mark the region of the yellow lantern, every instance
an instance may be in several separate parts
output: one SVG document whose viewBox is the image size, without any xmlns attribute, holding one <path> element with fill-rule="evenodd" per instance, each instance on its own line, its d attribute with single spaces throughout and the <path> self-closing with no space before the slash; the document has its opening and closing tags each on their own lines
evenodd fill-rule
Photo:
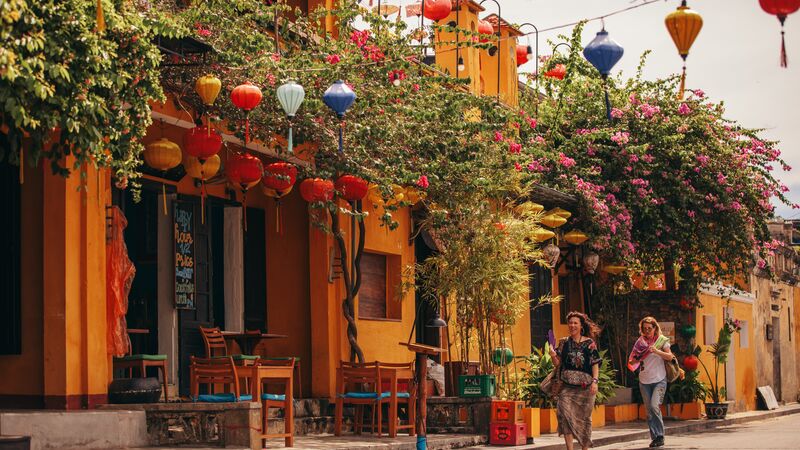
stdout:
<svg viewBox="0 0 800 450">
<path fill-rule="evenodd" d="M 179 165 L 182 159 L 182 153 L 180 147 L 175 143 L 163 137 L 161 139 L 146 145 L 143 154 L 144 161 L 149 166 L 155 169 L 164 171 L 169 170 Z"/>
<path fill-rule="evenodd" d="M 683 0 L 681 6 L 675 11 L 669 14 L 665 19 L 666 26 L 684 62 L 679 91 L 679 98 L 682 98 L 684 93 L 686 73 L 686 60 L 689 50 L 700 31 L 703 24 L 703 20 L 700 14 L 690 9 L 687 5 L 686 0 Z"/>
<path fill-rule="evenodd" d="M 175 143 L 163 137 L 156 141 L 146 145 L 143 154 L 143 159 L 147 165 L 157 170 L 166 171 L 178 166 L 181 162 L 182 154 L 180 147 Z M 163 212 L 167 216 L 166 190 L 164 184 L 162 183 Z"/>
<path fill-rule="evenodd" d="M 184 155 L 182 162 L 187 174 L 193 178 L 206 181 L 216 175 L 220 168 L 221 162 L 219 155 L 214 155 L 205 160 L 205 162 L 201 164 L 197 158 L 189 155 Z"/>
<path fill-rule="evenodd" d="M 393 184 L 392 186 L 393 194 L 393 198 L 386 201 L 386 205 L 392 206 L 401 202 L 405 200 L 406 192 L 405 188 L 399 185 Z"/>
<path fill-rule="evenodd" d="M 567 222 L 567 219 L 559 215 L 555 214 L 548 214 L 541 218 L 541 224 L 551 228 L 557 228 L 563 225 Z"/>
<path fill-rule="evenodd" d="M 627 270 L 627 266 L 617 265 L 605 265 L 601 270 L 612 275 L 618 275 Z"/>
<path fill-rule="evenodd" d="M 564 240 L 573 245 L 579 245 L 588 240 L 589 237 L 584 233 L 578 230 L 572 230 L 564 235 Z"/>
<path fill-rule="evenodd" d="M 221 80 L 212 75 L 206 75 L 201 77 L 196 81 L 195 88 L 196 91 L 206 106 L 211 106 L 215 101 L 221 89 Z"/>
<path fill-rule="evenodd" d="M 571 217 L 572 213 L 568 211 L 558 207 L 557 207 L 547 212 L 548 216 L 550 214 L 554 214 L 564 218 L 564 219 L 568 219 Z"/>
<path fill-rule="evenodd" d="M 549 230 L 541 228 L 534 232 L 532 237 L 535 242 L 543 242 L 554 237 L 555 233 Z"/>
<path fill-rule="evenodd" d="M 375 207 L 384 205 L 384 201 L 379 187 L 377 184 L 370 184 L 368 190 L 367 196 L 370 201 Z"/>
<path fill-rule="evenodd" d="M 406 200 L 409 204 L 414 205 L 418 203 L 421 200 L 425 198 L 427 194 L 423 191 L 419 191 L 419 190 L 413 187 L 407 187 L 405 192 Z"/>
</svg>

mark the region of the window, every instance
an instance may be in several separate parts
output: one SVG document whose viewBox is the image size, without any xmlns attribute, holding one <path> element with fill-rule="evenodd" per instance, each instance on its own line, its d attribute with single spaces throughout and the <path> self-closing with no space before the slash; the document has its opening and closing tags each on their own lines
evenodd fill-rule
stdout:
<svg viewBox="0 0 800 450">
<path fill-rule="evenodd" d="M 396 294 L 400 288 L 401 274 L 401 263 L 399 255 L 388 255 L 368 252 L 364 252 L 360 262 L 362 280 L 358 295 L 358 315 L 360 319 L 388 319 L 399 320 L 401 316 L 401 303 Z"/>
<path fill-rule="evenodd" d="M 559 304 L 560 320 L 563 325 L 567 323 L 566 317 L 569 312 L 574 311 L 582 311 L 582 292 L 577 274 L 570 274 L 558 277 L 558 286 L 559 290 L 558 294 L 563 297 Z"/>
<path fill-rule="evenodd" d="M 739 334 L 740 348 L 749 348 L 749 323 L 745 320 L 740 321 L 741 327 Z"/>
<path fill-rule="evenodd" d="M 711 315 L 703 315 L 704 337 L 704 345 L 712 345 L 716 340 L 717 336 L 716 334 L 717 332 L 715 316 Z"/>
<path fill-rule="evenodd" d="M 19 168 L 6 163 L 0 163 L 0 212 L 3 216 L 0 220 L 0 355 L 13 355 L 21 353 L 21 336 L 20 249 L 21 232 L 20 227 L 20 200 L 21 194 L 18 173 Z"/>
</svg>

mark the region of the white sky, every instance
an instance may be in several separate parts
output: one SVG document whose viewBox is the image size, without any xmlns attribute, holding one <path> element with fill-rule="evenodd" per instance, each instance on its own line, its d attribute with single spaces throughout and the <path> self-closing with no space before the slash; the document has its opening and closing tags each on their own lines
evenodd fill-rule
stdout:
<svg viewBox="0 0 800 450">
<path fill-rule="evenodd" d="M 689 6 L 701 14 L 704 20 L 703 28 L 692 47 L 687 62 L 687 89 L 701 88 L 713 101 L 724 101 L 728 118 L 736 120 L 747 128 L 764 128 L 763 138 L 780 141 L 782 156 L 794 170 L 787 173 L 776 167 L 776 175 L 791 189 L 788 195 L 791 201 L 800 203 L 800 117 L 796 110 L 800 105 L 800 10 L 786 19 L 786 40 L 789 68 L 779 68 L 780 26 L 777 19 L 761 10 L 757 0 L 689 0 Z M 665 77 L 681 71 L 681 59 L 664 25 L 664 17 L 680 5 L 680 0 L 664 0 L 604 19 L 606 30 L 626 51 L 616 68 L 626 76 L 633 76 L 641 54 L 646 50 L 651 50 L 644 74 L 649 79 Z M 502 7 L 502 17 L 510 23 L 532 22 L 541 30 L 607 14 L 642 2 L 635 0 L 498 0 Z M 571 35 L 572 27 L 539 33 L 540 55 L 550 54 L 547 39 L 555 40 L 558 34 Z M 584 45 L 589 43 L 602 26 L 598 20 L 585 25 L 583 36 Z M 776 213 L 786 218 L 800 217 L 800 211 L 777 205 Z M 497 12 L 495 2 L 486 0 L 486 15 Z M 408 0 L 390 0 L 382 3 L 407 5 L 417 1 Z M 531 62 L 519 68 L 526 72 L 534 71 Z"/>
</svg>

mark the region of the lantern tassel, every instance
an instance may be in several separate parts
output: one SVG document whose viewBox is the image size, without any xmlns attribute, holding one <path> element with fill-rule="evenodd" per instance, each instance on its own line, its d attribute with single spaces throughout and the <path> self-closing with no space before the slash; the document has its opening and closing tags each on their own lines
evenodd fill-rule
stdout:
<svg viewBox="0 0 800 450">
<path fill-rule="evenodd" d="M 280 235 L 282 235 L 281 218 L 281 203 L 279 198 L 275 199 L 276 205 L 276 232 Z"/>
<path fill-rule="evenodd" d="M 607 117 L 609 123 L 613 122 L 611 114 L 611 106 L 608 91 L 606 86 L 604 85 L 605 102 Z"/>
<path fill-rule="evenodd" d="M 785 68 L 788 67 L 788 62 L 786 49 L 785 42 L 785 33 L 782 27 L 781 34 L 781 50 L 780 63 L 781 67 Z"/>
<path fill-rule="evenodd" d="M 344 121 L 340 122 L 339 133 L 339 152 L 343 154 L 343 133 Z"/>
<path fill-rule="evenodd" d="M 245 143 L 244 141 L 245 147 L 246 147 L 249 141 L 249 112 L 250 111 L 246 112 L 245 127 L 246 125 L 245 136 Z"/>
<path fill-rule="evenodd" d="M 166 194 L 166 191 L 164 183 L 162 183 L 162 192 L 163 206 L 163 210 L 165 217 L 168 213 L 167 208 Z"/>
<path fill-rule="evenodd" d="M 97 30 L 100 32 L 105 32 L 106 26 L 102 5 L 102 0 L 97 0 L 96 5 L 96 14 Z"/>
<path fill-rule="evenodd" d="M 243 228 L 244 232 L 247 232 L 247 187 L 243 188 Z"/>
<path fill-rule="evenodd" d="M 201 224 L 205 225 L 204 224 L 205 213 L 204 212 L 204 204 L 206 192 L 205 190 L 203 165 L 205 161 L 201 161 L 200 160 L 201 188 Z"/>
<path fill-rule="evenodd" d="M 293 136 L 292 127 L 290 124 L 288 132 L 287 148 L 287 152 L 291 154 L 292 152 L 293 154 Z"/>
<path fill-rule="evenodd" d="M 679 89 L 678 96 L 679 99 L 683 99 L 684 95 L 685 88 L 686 72 L 686 68 L 685 64 L 684 64 L 681 77 Z"/>
</svg>

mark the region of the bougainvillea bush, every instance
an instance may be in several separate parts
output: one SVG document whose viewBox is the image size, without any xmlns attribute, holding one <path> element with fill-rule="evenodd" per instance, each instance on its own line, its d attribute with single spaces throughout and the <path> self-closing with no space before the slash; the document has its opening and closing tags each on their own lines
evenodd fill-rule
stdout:
<svg viewBox="0 0 800 450">
<path fill-rule="evenodd" d="M 645 271 L 656 271 L 675 263 L 700 268 L 708 277 L 723 277 L 752 268 L 755 255 L 771 251 L 772 244 L 765 222 L 773 216 L 772 196 L 787 203 L 784 194 L 788 189 L 777 181 L 773 174 L 776 169 L 791 170 L 782 160 L 775 143 L 760 138 L 758 130 L 748 129 L 726 118 L 724 105 L 710 100 L 700 89 L 690 90 L 684 98 L 677 98 L 677 78 L 648 81 L 641 78 L 644 55 L 636 77 L 627 80 L 611 79 L 606 81 L 613 107 L 611 123 L 606 117 L 603 96 L 603 81 L 595 69 L 580 56 L 580 27 L 576 27 L 571 54 L 546 61 L 546 66 L 565 62 L 568 75 L 562 80 L 543 78 L 542 83 L 550 98 L 538 105 L 538 120 L 529 127 L 523 127 L 525 143 L 516 166 L 532 179 L 558 189 L 576 194 L 582 203 L 578 226 L 592 235 L 590 245 L 608 260 L 638 265 Z M 529 116 L 534 109 L 533 101 L 529 100 L 520 115 Z"/>
</svg>

